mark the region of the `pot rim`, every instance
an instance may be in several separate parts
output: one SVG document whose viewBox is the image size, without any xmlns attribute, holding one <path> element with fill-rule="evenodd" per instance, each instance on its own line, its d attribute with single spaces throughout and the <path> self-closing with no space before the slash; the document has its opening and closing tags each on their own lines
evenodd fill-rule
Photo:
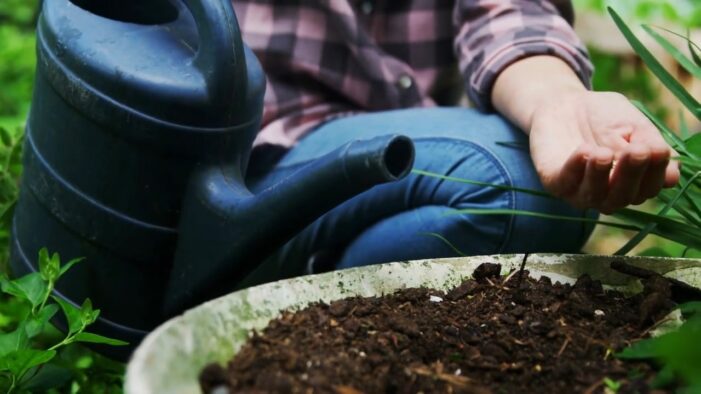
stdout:
<svg viewBox="0 0 701 394">
<path fill-rule="evenodd" d="M 501 263 L 503 273 L 519 267 L 525 254 L 510 254 L 422 260 L 374 265 L 299 277 L 277 281 L 237 291 L 197 306 L 163 323 L 146 337 L 133 354 L 127 367 L 124 390 L 129 394 L 162 392 L 177 393 L 199 393 L 197 377 L 202 367 L 211 362 L 226 362 L 236 353 L 252 329 L 262 329 L 283 310 L 298 309 L 316 301 L 331 301 L 352 296 L 370 296 L 383 294 L 407 287 L 427 286 L 442 290 L 453 287 L 469 276 L 478 265 L 485 262 Z M 635 279 L 613 271 L 608 266 L 612 260 L 624 260 L 629 264 L 642 266 L 701 288 L 701 259 L 627 256 L 553 254 L 528 254 L 526 266 L 532 277 L 548 276 L 556 281 L 573 283 L 576 278 L 585 273 L 613 288 L 632 293 L 640 290 L 640 283 Z"/>
</svg>

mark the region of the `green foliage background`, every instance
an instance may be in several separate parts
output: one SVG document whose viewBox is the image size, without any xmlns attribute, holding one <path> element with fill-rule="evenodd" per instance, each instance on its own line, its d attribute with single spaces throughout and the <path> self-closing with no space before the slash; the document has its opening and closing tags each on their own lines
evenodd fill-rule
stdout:
<svg viewBox="0 0 701 394">
<path fill-rule="evenodd" d="M 4 127 L 14 133 L 21 128 L 27 113 L 30 103 L 35 63 L 34 46 L 35 42 L 34 27 L 36 16 L 37 0 L 1 0 L 0 5 L 0 87 L 0 127 Z"/>
<path fill-rule="evenodd" d="M 580 10 L 593 10 L 602 13 L 606 13 L 606 7 L 610 6 L 616 9 L 623 18 L 630 23 L 656 23 L 662 21 L 670 22 L 676 25 L 690 28 L 701 27 L 701 3 L 697 0 L 572 0 L 576 8 Z"/>
</svg>

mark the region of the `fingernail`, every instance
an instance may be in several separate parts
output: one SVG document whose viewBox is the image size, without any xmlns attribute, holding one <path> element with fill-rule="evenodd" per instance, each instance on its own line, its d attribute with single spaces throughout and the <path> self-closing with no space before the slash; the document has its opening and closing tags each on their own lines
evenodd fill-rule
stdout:
<svg viewBox="0 0 701 394">
<path fill-rule="evenodd" d="M 629 157 L 629 162 L 633 165 L 638 166 L 643 164 L 649 159 L 648 155 L 644 154 L 631 154 Z"/>
<path fill-rule="evenodd" d="M 605 170 L 610 168 L 613 164 L 612 160 L 608 159 L 605 159 L 601 160 L 595 160 L 594 163 L 596 169 L 601 170 Z"/>
</svg>

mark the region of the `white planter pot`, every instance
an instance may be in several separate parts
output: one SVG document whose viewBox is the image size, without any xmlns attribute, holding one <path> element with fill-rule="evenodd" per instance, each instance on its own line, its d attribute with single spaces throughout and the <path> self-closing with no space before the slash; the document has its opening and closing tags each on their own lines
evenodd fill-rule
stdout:
<svg viewBox="0 0 701 394">
<path fill-rule="evenodd" d="M 425 260 L 377 265 L 295 278 L 262 285 L 235 292 L 196 307 L 168 321 L 147 336 L 135 352 L 127 368 L 125 392 L 129 394 L 162 393 L 199 393 L 198 374 L 205 365 L 212 362 L 226 363 L 239 350 L 251 331 L 262 329 L 283 310 L 302 308 L 312 302 L 321 301 L 327 302 L 353 296 L 376 296 L 411 287 L 452 288 L 468 278 L 478 265 L 485 262 L 501 263 L 503 272 L 518 268 L 524 255 L 495 255 L 448 259 Z M 609 286 L 631 293 L 640 289 L 638 280 L 610 270 L 609 265 L 613 256 L 533 254 L 528 257 L 527 268 L 533 277 L 548 276 L 555 281 L 573 283 L 576 278 L 585 273 Z M 701 288 L 701 260 L 636 257 L 617 258 L 634 265 L 642 266 Z"/>
</svg>

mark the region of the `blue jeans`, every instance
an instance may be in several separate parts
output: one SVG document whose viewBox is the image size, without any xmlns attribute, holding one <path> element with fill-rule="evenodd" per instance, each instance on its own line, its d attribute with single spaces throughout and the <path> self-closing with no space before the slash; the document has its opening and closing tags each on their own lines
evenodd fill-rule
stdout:
<svg viewBox="0 0 701 394">
<path fill-rule="evenodd" d="M 314 272 L 394 261 L 457 256 L 456 251 L 445 241 L 429 234 L 438 234 L 465 255 L 475 255 L 518 252 L 578 252 L 594 228 L 586 223 L 506 215 L 445 215 L 452 210 L 468 208 L 493 209 L 515 209 L 578 217 L 591 216 L 596 213 L 577 210 L 563 202 L 515 192 L 411 174 L 402 180 L 377 186 L 351 199 L 322 216 L 281 248 L 259 268 L 251 284 Z M 389 111 L 352 116 L 327 122 L 302 139 L 297 146 L 284 155 L 272 170 L 249 181 L 249 185 L 254 192 L 273 184 L 303 164 L 327 153 L 350 140 L 365 139 L 384 134 L 403 134 L 414 140 L 416 152 L 414 168 L 450 176 L 492 183 L 542 190 L 541 184 L 530 160 L 527 136 L 497 115 L 489 115 L 467 108 L 421 108 Z"/>
</svg>

